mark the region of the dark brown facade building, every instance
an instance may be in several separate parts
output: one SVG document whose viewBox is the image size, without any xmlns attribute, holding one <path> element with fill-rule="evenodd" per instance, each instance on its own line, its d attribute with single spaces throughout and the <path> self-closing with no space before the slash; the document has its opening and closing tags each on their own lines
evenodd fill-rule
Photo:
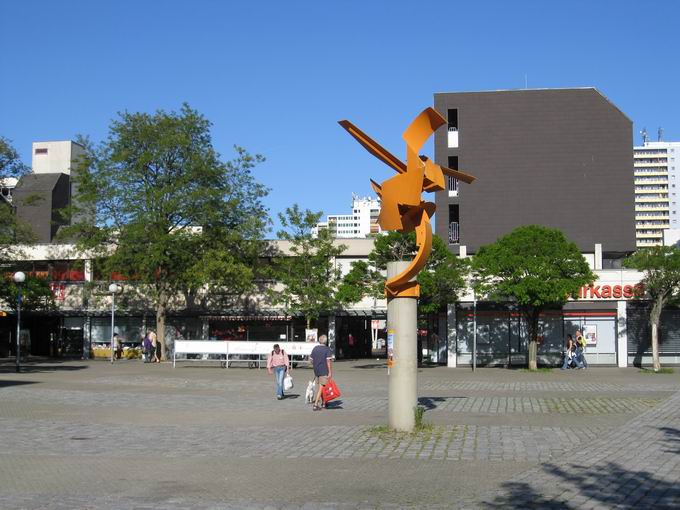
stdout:
<svg viewBox="0 0 680 510">
<path fill-rule="evenodd" d="M 435 138 L 435 157 L 438 164 L 467 171 L 478 178 L 469 186 L 449 179 L 448 190 L 437 193 L 436 231 L 456 252 L 462 244 L 471 254 L 521 225 L 537 224 L 561 229 L 583 252 L 593 252 L 595 243 L 600 243 L 606 259 L 614 260 L 635 249 L 632 121 L 595 88 L 580 88 L 456 93 L 437 93 L 434 97 L 434 108 L 449 119 L 449 129 L 438 131 Z"/>
</svg>

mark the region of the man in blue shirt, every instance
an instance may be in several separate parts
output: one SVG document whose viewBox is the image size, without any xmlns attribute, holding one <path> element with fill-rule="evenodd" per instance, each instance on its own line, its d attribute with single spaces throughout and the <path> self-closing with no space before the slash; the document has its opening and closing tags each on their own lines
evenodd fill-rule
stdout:
<svg viewBox="0 0 680 510">
<path fill-rule="evenodd" d="M 327 335 L 321 335 L 318 340 L 320 345 L 315 346 L 311 353 L 310 357 L 312 361 L 314 373 L 318 386 L 317 392 L 313 408 L 314 411 L 321 409 L 319 404 L 321 399 L 322 389 L 328 382 L 332 375 L 332 351 L 327 345 Z"/>
</svg>

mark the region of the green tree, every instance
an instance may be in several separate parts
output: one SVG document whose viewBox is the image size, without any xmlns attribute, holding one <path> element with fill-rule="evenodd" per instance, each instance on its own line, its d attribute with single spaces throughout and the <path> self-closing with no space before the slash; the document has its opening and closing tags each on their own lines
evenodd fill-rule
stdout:
<svg viewBox="0 0 680 510">
<path fill-rule="evenodd" d="M 0 262 L 4 263 L 20 254 L 20 245 L 34 241 L 34 236 L 29 226 L 19 221 L 16 216 L 14 207 L 9 197 L 0 196 Z M 0 184 L 4 183 L 5 179 L 12 178 L 19 178 L 28 172 L 29 168 L 21 162 L 19 155 L 8 139 L 0 136 Z"/>
<path fill-rule="evenodd" d="M 680 248 L 673 246 L 656 246 L 640 249 L 623 262 L 625 266 L 643 272 L 644 276 L 641 282 L 652 303 L 650 314 L 651 337 L 653 369 L 656 373 L 660 368 L 658 333 L 661 319 L 661 314 L 665 305 L 680 301 Z"/>
<path fill-rule="evenodd" d="M 13 177 L 18 178 L 27 173 L 29 169 L 21 160 L 17 151 L 12 145 L 11 141 L 0 135 L 0 178 Z"/>
<path fill-rule="evenodd" d="M 17 288 L 11 277 L 16 260 L 22 255 L 24 246 L 35 241 L 35 237 L 29 225 L 19 221 L 16 216 L 14 204 L 8 198 L 3 195 L 0 199 L 0 266 L 6 268 L 10 274 L 5 278 L 0 278 L 0 299 L 4 300 L 11 308 L 16 309 L 17 297 Z M 29 309 L 42 309 L 47 308 L 53 304 L 53 297 L 47 281 L 43 279 L 32 277 L 29 273 L 25 282 L 22 286 L 22 308 Z M 8 178 L 19 178 L 29 172 L 29 168 L 21 161 L 18 153 L 9 140 L 0 136 L 0 185 Z"/>
<path fill-rule="evenodd" d="M 336 245 L 327 230 L 321 229 L 315 237 L 312 232 L 323 213 L 303 210 L 296 204 L 278 215 L 283 228 L 278 233 L 278 238 L 288 242 L 283 248 L 281 254 L 274 260 L 272 277 L 279 283 L 267 292 L 273 304 L 282 306 L 289 313 L 299 313 L 305 317 L 307 328 L 325 312 L 334 310 L 344 304 L 340 298 L 351 300 L 352 296 L 337 293 L 342 282 L 341 271 L 337 266 L 335 259 L 346 250 L 346 245 Z"/>
<path fill-rule="evenodd" d="M 352 262 L 349 272 L 343 278 L 338 288 L 337 297 L 339 302 L 346 304 L 354 303 L 358 302 L 366 296 L 377 298 L 384 297 L 384 289 L 380 290 L 376 280 L 376 276 L 368 263 L 362 260 Z"/>
<path fill-rule="evenodd" d="M 460 293 L 465 287 L 465 278 L 469 270 L 467 262 L 451 253 L 445 243 L 436 235 L 432 244 L 432 250 L 425 267 L 417 276 L 417 280 L 421 287 L 418 308 L 419 314 L 426 315 L 438 312 L 449 304 L 457 301 Z M 369 265 L 362 261 L 354 263 L 345 283 L 361 290 L 362 294 L 376 297 L 384 297 L 385 274 L 388 262 L 413 259 L 417 251 L 415 233 L 402 233 L 391 231 L 376 237 L 373 249 L 369 255 Z M 352 281 L 346 281 L 351 275 Z M 357 285 L 354 281 L 362 283 Z"/>
<path fill-rule="evenodd" d="M 48 310 L 54 306 L 54 296 L 48 281 L 44 278 L 34 276 L 27 274 L 25 282 L 21 286 L 22 299 L 21 306 L 22 311 L 41 310 Z M 9 275 L 5 280 L 4 285 L 0 286 L 0 299 L 4 301 L 14 310 L 16 310 L 18 301 L 18 287 Z"/>
<path fill-rule="evenodd" d="M 560 230 L 536 225 L 530 225 L 517 228 L 491 245 L 481 247 L 473 259 L 474 286 L 477 293 L 493 300 L 514 300 L 527 324 L 529 335 L 528 367 L 531 371 L 537 369 L 537 342 L 540 314 L 548 307 L 562 306 L 570 296 L 575 296 L 581 286 L 592 283 L 596 278 L 575 243 L 569 241 Z"/>
<path fill-rule="evenodd" d="M 268 191 L 253 177 L 252 168 L 264 159 L 236 146 L 236 159 L 223 161 L 213 147 L 210 132 L 211 123 L 185 103 L 178 112 L 158 111 L 154 114 L 123 112 L 111 123 L 108 139 L 96 147 L 83 139 L 88 152 L 78 169 L 78 199 L 70 213 L 74 219 L 75 227 L 67 230 L 66 235 L 75 236 L 80 247 L 103 257 L 105 271 L 120 273 L 139 283 L 155 306 L 157 335 L 164 347 L 166 314 L 173 298 L 184 293 L 190 303 L 201 287 L 218 288 L 237 295 L 252 286 L 254 264 L 263 245 L 262 238 L 269 220 L 262 199 Z"/>
</svg>

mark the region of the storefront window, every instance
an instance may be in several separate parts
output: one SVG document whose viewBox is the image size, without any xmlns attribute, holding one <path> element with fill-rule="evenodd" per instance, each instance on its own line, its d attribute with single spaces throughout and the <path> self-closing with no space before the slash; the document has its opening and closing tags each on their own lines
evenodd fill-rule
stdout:
<svg viewBox="0 0 680 510">
<path fill-rule="evenodd" d="M 290 326 L 290 322 L 286 320 L 264 320 L 258 321 L 254 320 L 244 321 L 222 320 L 211 320 L 209 323 L 210 335 L 210 339 L 223 340 L 262 341 L 286 341 L 289 335 Z"/>
<path fill-rule="evenodd" d="M 114 333 L 118 333 L 122 338 L 123 346 L 140 346 L 143 336 L 142 317 L 115 317 L 115 322 Z M 110 347 L 111 333 L 111 321 L 110 317 L 97 317 L 91 319 L 90 336 L 93 347 Z"/>
</svg>

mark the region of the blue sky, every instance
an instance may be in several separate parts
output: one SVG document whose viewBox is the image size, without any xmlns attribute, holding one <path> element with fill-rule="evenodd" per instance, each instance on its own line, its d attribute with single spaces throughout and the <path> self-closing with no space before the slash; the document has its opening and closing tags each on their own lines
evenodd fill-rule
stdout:
<svg viewBox="0 0 680 510">
<path fill-rule="evenodd" d="M 0 4 L 0 134 L 10 139 L 29 164 L 31 141 L 69 139 L 80 133 L 101 141 L 115 112 L 177 109 L 185 100 L 212 121 L 214 146 L 228 158 L 235 143 L 268 157 L 256 171 L 257 178 L 272 190 L 266 201 L 273 215 L 293 203 L 325 213 L 349 213 L 352 192 L 370 195 L 369 176 L 380 181 L 391 172 L 362 149 L 335 122 L 348 117 L 401 158 L 404 151 L 401 133 L 413 116 L 432 103 L 433 92 L 524 88 L 526 74 L 530 88 L 596 86 L 633 120 L 636 144 L 643 125 L 655 140 L 657 127 L 663 126 L 666 140 L 680 141 L 680 39 L 678 32 L 680 2 L 584 1 L 336 1 L 82 1 L 3 0 Z"/>
</svg>

